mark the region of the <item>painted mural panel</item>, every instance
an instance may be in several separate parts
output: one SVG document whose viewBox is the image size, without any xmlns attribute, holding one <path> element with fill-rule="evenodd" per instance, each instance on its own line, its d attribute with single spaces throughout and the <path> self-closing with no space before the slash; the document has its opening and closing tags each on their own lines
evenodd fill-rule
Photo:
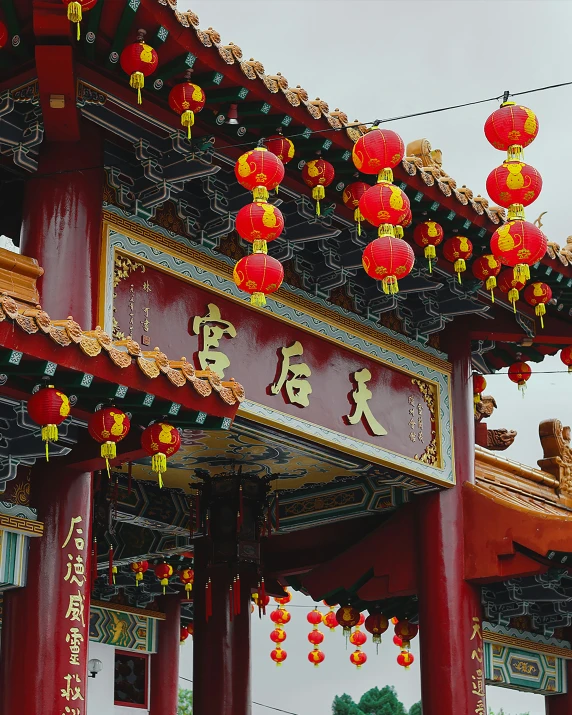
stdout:
<svg viewBox="0 0 572 715">
<path fill-rule="evenodd" d="M 108 609 L 92 605 L 90 611 L 89 640 L 109 645 L 125 650 L 132 650 L 150 653 L 156 652 L 156 620 L 142 615 Z"/>
</svg>

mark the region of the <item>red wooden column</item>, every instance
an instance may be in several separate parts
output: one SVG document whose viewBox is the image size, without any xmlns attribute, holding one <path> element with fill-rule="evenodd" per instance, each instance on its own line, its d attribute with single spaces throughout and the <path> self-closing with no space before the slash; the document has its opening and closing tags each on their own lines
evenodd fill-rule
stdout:
<svg viewBox="0 0 572 715">
<path fill-rule="evenodd" d="M 568 660 L 566 664 L 567 687 L 568 691 L 566 694 L 545 697 L 546 715 L 572 715 L 572 660 Z"/>
<path fill-rule="evenodd" d="M 31 502 L 38 510 L 38 519 L 44 523 L 44 537 L 31 540 L 26 588 L 9 591 L 4 595 L 4 609 L 0 671 L 0 712 L 4 715 L 23 713 L 30 715 L 86 715 L 87 678 L 87 660 L 90 610 L 89 565 L 91 550 L 92 473 L 66 473 L 54 463 L 45 468 L 36 469 L 32 475 Z"/>
<path fill-rule="evenodd" d="M 150 715 L 176 715 L 178 703 L 179 671 L 180 621 L 181 609 L 179 596 L 167 596 L 162 599 L 166 618 L 158 623 L 158 641 L 157 652 L 151 656 L 150 693 Z"/>
<path fill-rule="evenodd" d="M 474 429 L 470 348 L 470 341 L 457 330 L 454 339 L 450 341 L 449 359 L 452 363 L 452 406 L 454 430 L 454 455 L 457 485 L 450 489 L 419 499 L 417 504 L 418 544 L 418 559 L 422 704 L 424 715 L 462 714 L 467 715 L 486 715 L 480 596 L 479 589 L 464 581 L 462 483 L 474 480 Z"/>
<path fill-rule="evenodd" d="M 96 327 L 99 289 L 99 263 L 101 247 L 101 223 L 103 192 L 103 144 L 98 128 L 86 123 L 82 128 L 83 136 L 81 142 L 45 142 L 41 145 L 38 172 L 28 180 L 25 194 L 21 240 L 21 253 L 36 259 L 46 272 L 38 283 L 43 308 L 55 319 L 64 319 L 70 315 L 86 330 Z"/>
</svg>

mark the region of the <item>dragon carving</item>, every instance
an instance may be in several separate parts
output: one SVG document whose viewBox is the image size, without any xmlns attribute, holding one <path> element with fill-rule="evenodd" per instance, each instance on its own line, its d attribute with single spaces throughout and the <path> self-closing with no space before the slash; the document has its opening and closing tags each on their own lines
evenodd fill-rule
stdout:
<svg viewBox="0 0 572 715">
<path fill-rule="evenodd" d="M 551 474 L 557 478 L 559 483 L 558 492 L 572 497 L 572 450 L 570 446 L 571 438 L 571 426 L 563 426 L 558 419 L 549 419 L 541 422 L 539 426 L 539 434 L 544 454 L 544 458 L 538 461 L 538 465 L 542 470 Z"/>
<path fill-rule="evenodd" d="M 512 445 L 517 435 L 516 431 L 504 428 L 489 430 L 485 424 L 481 424 L 482 420 L 486 419 L 491 416 L 497 405 L 494 397 L 485 395 L 481 399 L 475 406 L 476 438 L 476 443 L 491 450 L 498 451 L 503 451 Z"/>
</svg>

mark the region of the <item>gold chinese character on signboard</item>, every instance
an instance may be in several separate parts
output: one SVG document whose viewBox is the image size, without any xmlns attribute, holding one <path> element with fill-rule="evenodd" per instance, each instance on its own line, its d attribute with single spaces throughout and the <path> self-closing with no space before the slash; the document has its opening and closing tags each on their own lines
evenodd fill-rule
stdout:
<svg viewBox="0 0 572 715">
<path fill-rule="evenodd" d="M 217 350 L 221 339 L 225 336 L 232 338 L 236 337 L 237 332 L 233 324 L 222 319 L 220 310 L 215 304 L 209 303 L 206 317 L 195 316 L 193 322 L 193 332 L 202 337 L 202 346 L 198 353 L 199 364 L 203 370 L 210 369 L 217 373 L 220 377 L 224 377 L 224 370 L 230 366 L 230 359 L 222 352 Z"/>
<path fill-rule="evenodd" d="M 68 558 L 67 571 L 63 581 L 69 582 L 71 584 L 76 583 L 79 587 L 83 587 L 85 580 L 85 567 L 82 555 L 77 555 L 74 563 L 72 554 L 68 554 Z"/>
<path fill-rule="evenodd" d="M 472 651 L 471 658 L 473 660 L 477 660 L 481 665 L 483 662 L 483 651 L 480 645 L 477 649 Z"/>
<path fill-rule="evenodd" d="M 313 392 L 308 379 L 311 375 L 311 371 L 309 367 L 306 363 L 292 363 L 291 358 L 303 356 L 303 347 L 299 341 L 295 341 L 290 347 L 281 347 L 282 361 L 280 375 L 277 381 L 270 386 L 270 390 L 273 395 L 277 394 L 285 387 L 287 397 L 290 403 L 299 405 L 306 408 L 309 404 L 309 395 Z"/>
<path fill-rule="evenodd" d="M 479 700 L 475 709 L 475 715 L 486 715 L 486 711 L 484 702 L 483 700 Z"/>
<path fill-rule="evenodd" d="M 61 690 L 61 697 L 69 701 L 78 700 L 84 700 L 81 690 L 81 677 L 77 674 L 68 674 L 63 678 L 66 682 L 66 687 Z M 75 685 L 75 683 L 79 683 L 79 685 Z"/>
<path fill-rule="evenodd" d="M 470 639 L 471 641 L 477 638 L 482 642 L 482 636 L 481 625 L 479 617 L 476 616 L 472 618 L 472 634 Z"/>
<path fill-rule="evenodd" d="M 367 367 L 353 373 L 353 378 L 357 384 L 357 389 L 350 394 L 355 406 L 353 412 L 347 416 L 348 422 L 353 425 L 364 419 L 372 433 L 377 436 L 382 436 L 387 434 L 387 430 L 379 423 L 372 413 L 369 403 L 373 396 L 367 385 L 372 376 Z"/>
<path fill-rule="evenodd" d="M 482 669 L 477 669 L 476 674 L 471 676 L 472 680 L 472 694 L 476 695 L 480 697 L 485 697 L 485 689 Z"/>
<path fill-rule="evenodd" d="M 74 540 L 75 545 L 78 550 L 83 550 L 85 546 L 84 540 L 81 536 L 84 530 L 75 526 L 83 521 L 81 515 L 77 517 L 72 517 L 68 534 L 61 548 L 63 549 L 67 546 L 71 539 L 75 531 L 79 536 L 76 536 Z"/>
<path fill-rule="evenodd" d="M 81 648 L 81 643 L 83 643 L 84 639 L 78 628 L 71 628 L 66 636 L 66 641 L 69 645 L 70 655 L 69 664 L 80 666 L 79 656 Z"/>
<path fill-rule="evenodd" d="M 84 611 L 84 605 L 85 597 L 78 591 L 77 595 L 71 594 L 69 597 L 68 608 L 65 617 L 71 621 L 80 621 L 84 627 L 85 626 Z"/>
</svg>

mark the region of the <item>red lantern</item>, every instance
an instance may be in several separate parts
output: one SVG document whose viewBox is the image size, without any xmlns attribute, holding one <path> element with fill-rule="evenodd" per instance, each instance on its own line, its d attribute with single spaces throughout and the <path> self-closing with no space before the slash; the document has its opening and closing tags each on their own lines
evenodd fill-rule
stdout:
<svg viewBox="0 0 572 715">
<path fill-rule="evenodd" d="M 180 644 L 182 645 L 188 638 L 190 634 L 188 628 L 185 626 L 181 626 L 180 631 Z"/>
<path fill-rule="evenodd" d="M 315 608 L 307 614 L 307 621 L 315 627 L 316 627 L 323 622 L 323 614 Z"/>
<path fill-rule="evenodd" d="M 398 187 L 385 181 L 371 187 L 364 193 L 359 202 L 359 209 L 364 218 L 371 224 L 380 228 L 379 235 L 394 232 L 386 228 L 387 223 L 393 226 L 402 224 L 407 218 L 410 207 L 409 197 Z"/>
<path fill-rule="evenodd" d="M 356 221 L 358 229 L 358 235 L 361 235 L 361 222 L 364 218 L 359 209 L 359 202 L 364 193 L 370 188 L 370 185 L 364 182 L 358 181 L 350 184 L 345 187 L 342 196 L 343 201 L 346 206 L 354 211 L 354 220 Z"/>
<path fill-rule="evenodd" d="M 367 174 L 378 174 L 380 180 L 393 181 L 393 176 L 391 170 L 402 161 L 405 151 L 404 143 L 400 136 L 391 130 L 382 129 L 375 127 L 360 137 L 354 145 L 352 152 L 352 157 L 355 167 L 360 171 Z"/>
<path fill-rule="evenodd" d="M 165 471 L 167 467 L 167 458 L 179 451 L 181 444 L 181 437 L 179 431 L 173 426 L 167 423 L 160 422 L 148 426 L 143 432 L 141 436 L 141 445 L 148 455 L 152 457 L 152 471 L 158 474 L 159 488 L 163 487 L 162 475 Z"/>
<path fill-rule="evenodd" d="M 471 242 L 467 237 L 461 236 L 456 236 L 447 240 L 443 246 L 443 254 L 445 258 L 453 264 L 454 270 L 457 274 L 459 283 L 461 283 L 461 273 L 466 270 L 466 262 L 472 255 L 473 247 Z"/>
<path fill-rule="evenodd" d="M 473 274 L 477 279 L 485 282 L 485 286 L 487 290 L 490 290 L 491 296 L 491 300 L 494 304 L 494 294 L 493 290 L 497 286 L 497 282 L 496 278 L 499 274 L 501 270 L 501 263 L 496 257 L 491 254 L 487 254 L 478 258 L 473 262 L 471 267 Z"/>
<path fill-rule="evenodd" d="M 365 621 L 365 615 L 364 613 L 360 613 L 360 617 L 357 625 L 358 627 L 363 625 Z"/>
<path fill-rule="evenodd" d="M 393 294 L 399 292 L 398 281 L 407 276 L 411 271 L 414 264 L 414 254 L 410 245 L 405 241 L 388 235 L 384 235 L 374 240 L 365 248 L 362 258 L 364 269 L 369 276 L 377 280 L 381 280 L 384 293 Z"/>
<path fill-rule="evenodd" d="M 267 253 L 267 243 L 277 238 L 282 232 L 284 228 L 284 217 L 278 208 L 266 202 L 253 202 L 241 208 L 236 217 L 236 230 L 241 237 L 253 244 L 253 253 Z"/>
<path fill-rule="evenodd" d="M 288 138 L 280 134 L 270 136 L 266 141 L 266 145 L 269 151 L 276 155 L 281 160 L 283 164 L 287 164 L 294 158 L 295 152 L 295 147 L 292 141 Z"/>
<path fill-rule="evenodd" d="M 115 458 L 117 454 L 116 444 L 123 439 L 128 434 L 130 427 L 130 421 L 126 414 L 118 408 L 114 407 L 106 407 L 94 413 L 91 417 L 88 424 L 88 430 L 90 435 L 93 439 L 101 444 L 101 455 L 106 461 L 108 472 L 109 470 L 109 460 Z"/>
<path fill-rule="evenodd" d="M 361 668 L 363 664 L 367 661 L 367 657 L 366 653 L 361 650 L 357 649 L 357 650 L 350 654 L 350 662 L 356 666 L 357 668 Z"/>
<path fill-rule="evenodd" d="M 184 584 L 187 597 L 189 601 L 194 581 L 194 571 L 191 569 L 185 569 L 180 572 L 179 577 L 180 581 Z"/>
<path fill-rule="evenodd" d="M 279 607 L 271 612 L 270 615 L 271 620 L 277 625 L 281 626 L 287 624 L 291 618 L 291 614 L 285 609 Z"/>
<path fill-rule="evenodd" d="M 287 637 L 286 631 L 285 631 L 280 627 L 276 627 L 270 634 L 270 639 L 275 643 L 281 643 L 285 641 Z"/>
<path fill-rule="evenodd" d="M 158 55 L 154 48 L 146 44 L 143 39 L 145 33 L 139 33 L 138 37 L 138 41 L 125 47 L 120 56 L 120 63 L 123 70 L 126 74 L 130 75 L 130 86 L 137 89 L 138 97 L 138 104 L 142 104 L 141 90 L 144 86 L 144 79 L 152 74 L 157 69 L 158 63 Z"/>
<path fill-rule="evenodd" d="M 337 620 L 335 612 L 332 609 L 325 614 L 323 619 L 324 625 L 328 627 L 332 632 L 340 625 Z"/>
<path fill-rule="evenodd" d="M 349 635 L 352 627 L 356 626 L 360 618 L 360 612 L 355 608 L 351 606 L 341 606 L 336 613 L 336 619 L 339 625 L 343 626 L 343 631 L 345 635 Z"/>
<path fill-rule="evenodd" d="M 523 289 L 525 285 L 525 281 L 520 279 L 515 278 L 514 273 L 512 269 L 505 269 L 499 274 L 498 281 L 498 286 L 502 293 L 506 293 L 509 301 L 513 306 L 514 312 L 516 312 L 516 303 L 519 298 L 519 291 Z"/>
<path fill-rule="evenodd" d="M 308 641 L 314 645 L 318 645 L 322 643 L 324 639 L 324 634 L 320 631 L 316 629 L 311 631 L 308 635 Z"/>
<path fill-rule="evenodd" d="M 376 645 L 381 643 L 381 635 L 388 629 L 389 623 L 387 617 L 380 613 L 371 613 L 366 619 L 364 625 L 365 629 L 372 634 L 372 640 Z"/>
<path fill-rule="evenodd" d="M 9 38 L 8 31 L 4 23 L 0 22 L 0 49 L 4 47 L 8 41 Z"/>
<path fill-rule="evenodd" d="M 550 302 L 552 298 L 552 290 L 548 284 L 541 282 L 535 282 L 528 285 L 525 289 L 523 297 L 528 304 L 535 308 L 535 314 L 540 317 L 541 327 L 544 328 L 543 316 L 546 314 L 546 304 Z"/>
<path fill-rule="evenodd" d="M 92 9 L 96 4 L 98 0 L 61 0 L 67 7 L 67 17 L 69 21 L 77 24 L 77 40 L 79 41 L 81 37 L 80 28 L 80 23 L 82 20 L 83 13 Z"/>
<path fill-rule="evenodd" d="M 316 214 L 320 217 L 320 200 L 325 199 L 325 188 L 331 184 L 335 176 L 335 172 L 334 167 L 324 159 L 320 158 L 306 163 L 302 170 L 302 177 L 304 181 L 312 190 L 312 197 L 316 202 Z"/>
<path fill-rule="evenodd" d="M 166 592 L 166 588 L 169 584 L 169 579 L 173 574 L 173 567 L 169 563 L 164 562 L 154 567 L 155 576 L 159 579 L 161 584 L 163 588 L 163 594 L 167 593 Z"/>
<path fill-rule="evenodd" d="M 292 598 L 292 596 L 291 592 L 287 589 L 285 589 L 285 591 L 286 595 L 282 597 L 276 597 L 274 598 L 275 602 L 281 605 L 285 605 L 291 602 Z"/>
<path fill-rule="evenodd" d="M 530 379 L 532 372 L 531 367 L 525 362 L 516 362 L 509 367 L 508 376 L 511 381 L 518 384 L 519 390 L 521 390 L 524 398 L 524 393 L 526 386 L 526 382 Z"/>
<path fill-rule="evenodd" d="M 361 647 L 367 640 L 367 635 L 360 630 L 358 625 L 355 630 L 351 634 L 349 637 L 349 642 L 358 647 Z"/>
<path fill-rule="evenodd" d="M 395 634 L 402 640 L 403 648 L 409 648 L 411 640 L 417 636 L 419 629 L 417 625 L 410 623 L 406 618 L 396 624 L 394 628 Z"/>
<path fill-rule="evenodd" d="M 130 568 L 135 574 L 136 584 L 139 588 L 139 583 L 144 579 L 144 575 L 146 571 L 147 571 L 149 567 L 149 563 L 146 561 L 140 561 L 131 563 Z"/>
<path fill-rule="evenodd" d="M 201 87 L 189 81 L 185 81 L 176 85 L 171 89 L 168 99 L 169 105 L 173 111 L 179 114 L 181 118 L 181 125 L 187 128 L 187 134 L 189 141 L 191 138 L 191 128 L 196 120 L 194 115 L 202 110 L 205 104 L 206 98 L 205 93 Z"/>
<path fill-rule="evenodd" d="M 414 656 L 407 650 L 403 650 L 397 658 L 397 663 L 401 666 L 407 669 L 413 664 L 414 660 Z"/>
<path fill-rule="evenodd" d="M 486 138 L 494 148 L 504 151 L 515 145 L 522 147 L 528 146 L 537 136 L 539 127 L 537 117 L 530 109 L 512 102 L 505 102 L 487 118 L 484 129 Z"/>
<path fill-rule="evenodd" d="M 235 283 L 239 289 L 251 294 L 251 304 L 260 307 L 266 305 L 265 296 L 274 293 L 279 289 L 284 277 L 284 269 L 279 261 L 263 253 L 254 253 L 240 259 L 234 268 L 233 275 Z"/>
<path fill-rule="evenodd" d="M 520 207 L 528 206 L 537 199 L 542 189 L 542 179 L 538 171 L 533 167 L 518 161 L 506 161 L 490 173 L 486 183 L 487 193 L 494 202 L 501 206 L 508 208 L 516 203 Z"/>
<path fill-rule="evenodd" d="M 308 660 L 313 663 L 316 668 L 325 660 L 325 654 L 320 650 L 316 646 L 308 655 Z"/>
<path fill-rule="evenodd" d="M 424 249 L 424 256 L 428 259 L 429 267 L 429 271 L 432 272 L 432 262 L 436 256 L 436 252 L 435 247 L 443 242 L 444 234 L 443 228 L 437 222 L 428 220 L 416 225 L 413 234 L 413 238 L 416 244 Z"/>
<path fill-rule="evenodd" d="M 272 650 L 270 656 L 273 661 L 279 666 L 286 660 L 287 656 L 287 652 L 277 645 L 276 649 Z"/>
<path fill-rule="evenodd" d="M 55 389 L 53 385 L 50 385 L 46 388 L 40 389 L 29 398 L 27 405 L 28 414 L 35 423 L 41 426 L 41 437 L 45 444 L 46 460 L 49 460 L 49 441 L 58 441 L 58 426 L 70 415 L 70 405 L 68 397 L 60 391 Z"/>
<path fill-rule="evenodd" d="M 530 279 L 530 267 L 540 260 L 545 255 L 547 246 L 547 239 L 543 232 L 532 223 L 520 219 L 509 221 L 495 231 L 490 241 L 491 251 L 498 260 L 503 264 L 514 268 L 515 279 L 525 282 Z"/>
<path fill-rule="evenodd" d="M 568 372 L 572 372 L 572 346 L 569 346 L 562 349 L 560 353 L 560 358 L 563 364 L 568 367 Z"/>
<path fill-rule="evenodd" d="M 253 192 L 254 201 L 266 201 L 269 196 L 269 191 L 278 187 L 284 177 L 284 166 L 277 156 L 263 147 L 256 147 L 255 149 L 247 152 L 240 156 L 235 165 L 235 175 L 239 183 L 248 190 Z"/>
<path fill-rule="evenodd" d="M 395 635 L 393 637 L 393 642 L 396 646 L 401 648 L 403 646 L 403 642 L 401 638 L 399 636 Z"/>
<path fill-rule="evenodd" d="M 477 373 L 473 373 L 473 397 L 475 405 L 481 401 L 481 395 L 486 388 L 487 384 L 486 379 L 481 375 Z M 475 408 L 475 414 L 476 412 L 476 406 Z"/>
</svg>

